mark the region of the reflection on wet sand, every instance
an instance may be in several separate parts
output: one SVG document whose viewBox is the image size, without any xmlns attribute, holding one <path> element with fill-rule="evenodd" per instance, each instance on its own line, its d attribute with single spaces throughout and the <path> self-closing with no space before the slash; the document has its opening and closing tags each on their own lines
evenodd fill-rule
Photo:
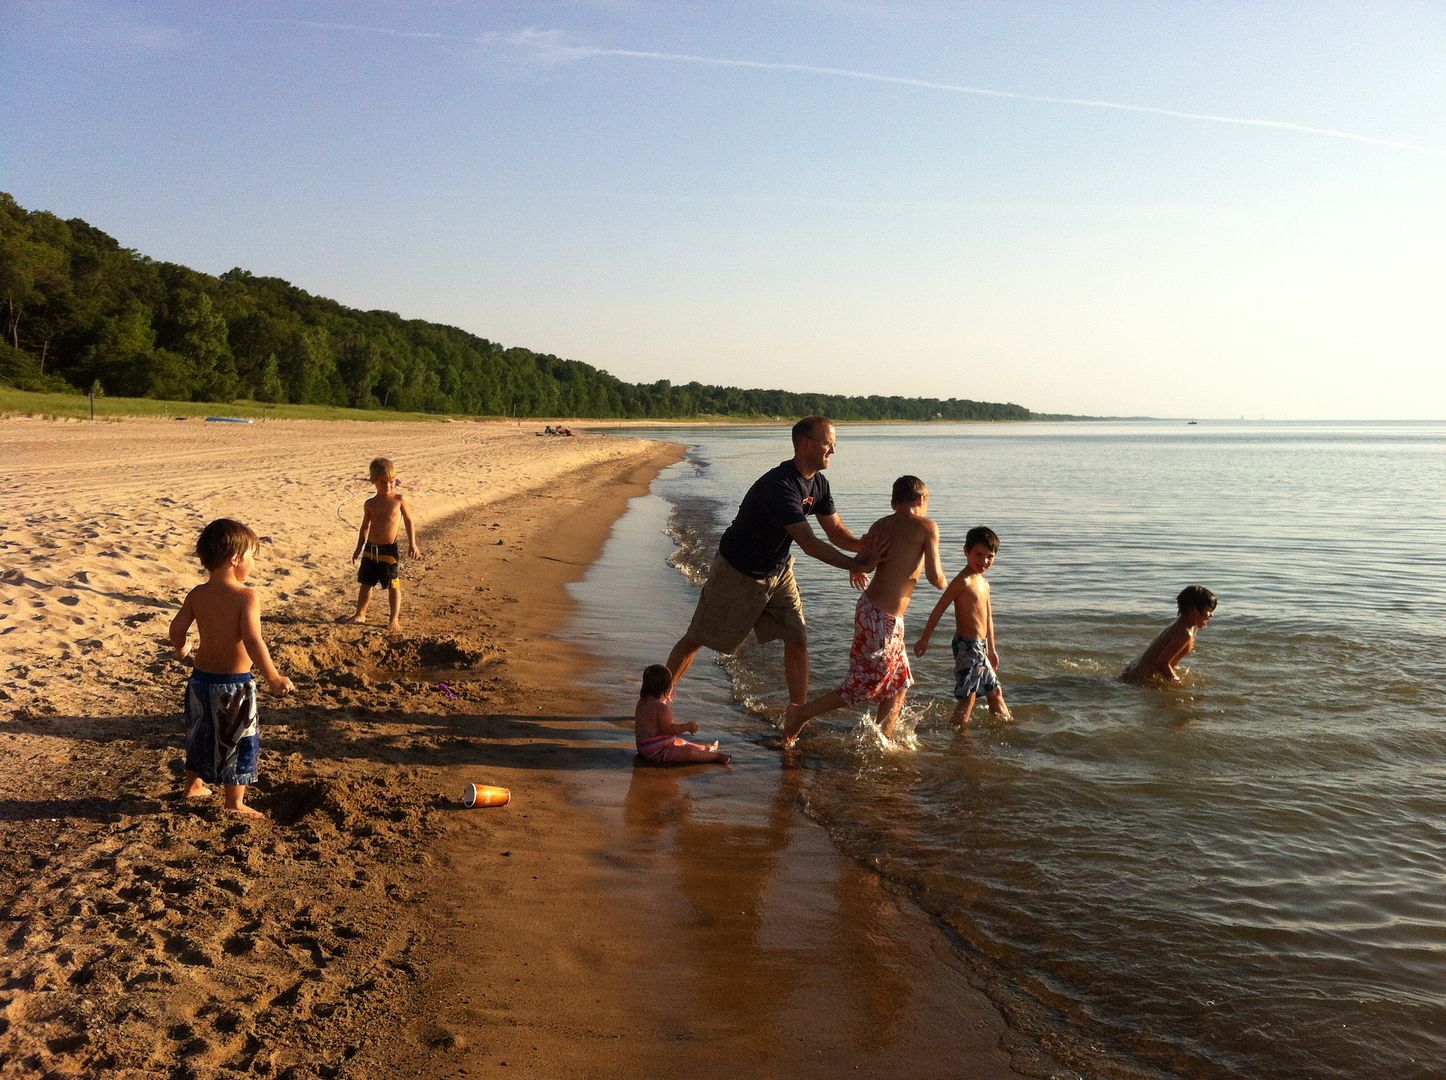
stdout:
<svg viewBox="0 0 1446 1080">
<path fill-rule="evenodd" d="M 954 1047 L 955 1052 L 988 1051 L 975 1076 L 1009 1076 L 996 1031 L 981 1031 L 974 1003 L 961 1004 L 961 995 L 974 994 L 955 958 L 939 956 L 941 942 L 928 920 L 889 891 L 879 878 L 837 854 L 824 833 L 798 812 L 804 769 L 788 768 L 766 775 L 710 777 L 703 768 L 664 768 L 637 764 L 622 802 L 619 865 L 648 869 L 646 884 L 639 882 L 638 910 L 656 924 L 658 949 L 647 958 L 649 983 L 668 987 L 665 1010 L 680 1042 L 726 1040 L 733 1065 L 743 1074 L 822 1075 L 843 1066 L 901 1074 L 913 1059 L 918 1075 L 932 1075 L 941 1062 L 941 1046 L 962 1032 L 972 1045 Z"/>
</svg>

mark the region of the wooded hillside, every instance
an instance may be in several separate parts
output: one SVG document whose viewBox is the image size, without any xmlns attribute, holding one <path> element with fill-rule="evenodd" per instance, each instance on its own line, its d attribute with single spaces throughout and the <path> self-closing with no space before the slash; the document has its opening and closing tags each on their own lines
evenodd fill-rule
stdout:
<svg viewBox="0 0 1446 1080">
<path fill-rule="evenodd" d="M 87 391 L 93 387 L 112 395 L 218 402 L 244 399 L 487 416 L 681 418 L 703 415 L 795 417 L 818 411 L 839 419 L 1029 419 L 1034 415 L 1022 406 L 951 399 L 847 396 L 672 383 L 630 384 L 588 364 L 501 345 L 451 326 L 407 319 L 390 312 L 353 310 L 279 280 L 235 268 L 218 277 L 140 255 L 84 221 L 21 208 L 9 194 L 0 193 L 0 312 L 4 318 L 0 379 L 21 389 Z"/>
</svg>

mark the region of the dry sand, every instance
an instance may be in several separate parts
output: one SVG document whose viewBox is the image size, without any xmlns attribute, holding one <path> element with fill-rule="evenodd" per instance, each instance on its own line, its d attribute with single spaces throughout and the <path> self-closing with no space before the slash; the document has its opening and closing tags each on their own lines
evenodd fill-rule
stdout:
<svg viewBox="0 0 1446 1080">
<path fill-rule="evenodd" d="M 727 799 L 728 772 L 636 768 L 625 718 L 603 717 L 567 676 L 592 660 L 555 636 L 570 610 L 564 583 L 582 577 L 618 515 L 680 448 L 624 437 L 537 438 L 531 425 L 155 421 L 94 423 L 0 420 L 0 670 L 0 1076 L 833 1076 L 1006 1076 L 1034 1053 L 1011 1038 L 954 948 L 917 910 L 840 856 L 798 812 L 787 772 L 768 804 L 693 821 L 692 799 Z M 201 525 L 218 515 L 240 517 L 265 538 L 254 574 L 272 654 L 298 691 L 262 700 L 262 776 L 250 799 L 270 820 L 238 821 L 212 802 L 180 802 L 183 666 L 170 657 L 165 626 L 199 572 L 188 552 Z M 375 596 L 369 626 L 337 626 L 355 594 L 350 558 L 369 459 L 380 452 L 396 460 L 427 557 L 406 567 L 402 633 L 384 632 L 385 596 Z M 462 811 L 457 799 L 468 780 L 513 787 L 508 808 Z"/>
</svg>

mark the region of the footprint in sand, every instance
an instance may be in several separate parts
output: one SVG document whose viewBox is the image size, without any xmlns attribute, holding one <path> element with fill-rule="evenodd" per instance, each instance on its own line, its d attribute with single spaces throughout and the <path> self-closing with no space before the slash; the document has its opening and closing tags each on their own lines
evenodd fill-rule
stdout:
<svg viewBox="0 0 1446 1080">
<path fill-rule="evenodd" d="M 79 597 L 71 595 L 73 596 L 63 596 L 59 598 L 59 603 L 68 606 L 74 606 L 80 603 Z"/>
<path fill-rule="evenodd" d="M 26 583 L 27 579 L 23 571 L 16 569 L 9 569 L 0 574 L 0 582 L 10 585 L 22 585 Z"/>
</svg>

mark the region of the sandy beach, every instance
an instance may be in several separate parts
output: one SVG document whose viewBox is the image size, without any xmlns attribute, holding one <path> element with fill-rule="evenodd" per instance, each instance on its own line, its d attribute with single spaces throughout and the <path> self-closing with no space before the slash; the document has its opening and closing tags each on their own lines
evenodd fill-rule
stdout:
<svg viewBox="0 0 1446 1080">
<path fill-rule="evenodd" d="M 769 804 L 700 817 L 688 811 L 702 799 L 727 807 L 727 770 L 637 768 L 627 718 L 603 715 L 571 676 L 596 661 L 558 636 L 571 608 L 565 585 L 583 576 L 627 502 L 682 453 L 678 446 L 621 436 L 536 437 L 534 424 L 210 423 L 161 420 L 91 423 L 0 419 L 6 522 L 0 529 L 0 935 L 0 1076 L 835 1076 L 1045 1076 L 1037 1051 L 1012 1036 L 950 940 L 918 909 L 842 856 L 799 812 L 786 770 Z M 273 657 L 297 687 L 286 699 L 262 694 L 262 773 L 251 800 L 270 820 L 242 822 L 211 802 L 180 801 L 183 665 L 172 658 L 164 631 L 182 596 L 202 577 L 189 551 L 201 526 L 217 516 L 240 517 L 264 538 L 253 576 Z M 356 594 L 350 558 L 371 456 L 392 457 L 417 521 L 426 558 L 405 564 L 403 631 L 388 635 L 380 595 L 365 626 L 338 626 Z M 514 800 L 503 809 L 463 810 L 458 799 L 468 781 L 510 787 Z"/>
</svg>

